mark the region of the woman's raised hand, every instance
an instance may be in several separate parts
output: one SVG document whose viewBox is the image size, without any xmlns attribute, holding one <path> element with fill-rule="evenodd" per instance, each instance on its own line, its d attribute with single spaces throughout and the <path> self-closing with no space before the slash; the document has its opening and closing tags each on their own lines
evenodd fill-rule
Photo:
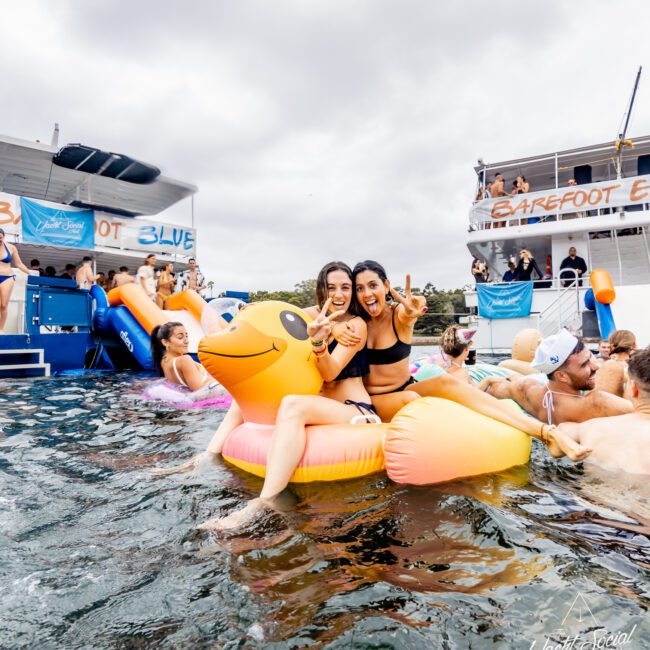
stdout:
<svg viewBox="0 0 650 650">
<path fill-rule="evenodd" d="M 407 318 L 417 318 L 423 315 L 428 309 L 426 306 L 426 300 L 423 296 L 413 295 L 411 292 L 411 279 L 410 274 L 406 274 L 405 291 L 405 296 L 401 295 L 390 286 L 390 290 L 392 297 L 404 307 L 404 313 Z"/>
<path fill-rule="evenodd" d="M 328 316 L 327 313 L 333 299 L 329 298 L 325 303 L 320 313 L 312 322 L 308 324 L 307 329 L 308 334 L 312 341 L 316 343 L 322 341 L 326 341 L 329 337 L 332 330 L 332 321 L 345 313 L 345 310 L 339 310 L 333 313 Z"/>
</svg>

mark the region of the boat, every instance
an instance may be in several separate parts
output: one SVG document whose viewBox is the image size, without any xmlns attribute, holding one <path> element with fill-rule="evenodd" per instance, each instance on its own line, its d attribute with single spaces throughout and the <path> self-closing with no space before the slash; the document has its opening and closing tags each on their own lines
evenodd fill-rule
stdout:
<svg viewBox="0 0 650 650">
<path fill-rule="evenodd" d="M 133 157 L 79 144 L 58 146 L 58 124 L 51 142 L 47 144 L 0 135 L 0 224 L 8 241 L 15 244 L 23 262 L 29 267 L 31 259 L 38 259 L 42 268 L 53 266 L 61 274 L 66 263 L 79 264 L 85 255 L 93 258 L 96 272 L 127 266 L 133 275 L 148 254 L 155 253 L 158 263 L 172 261 L 176 270 L 185 270 L 189 259 L 196 256 L 197 237 L 195 227 L 159 220 L 156 216 L 183 200 L 192 198 L 198 189 L 195 185 L 163 175 L 158 167 L 137 160 Z M 148 368 L 146 329 L 138 320 L 137 311 L 119 299 L 109 301 L 98 286 L 91 291 L 76 288 L 75 280 L 24 274 L 17 270 L 4 335 L 0 336 L 0 377 L 42 376 L 92 367 L 101 369 Z M 178 302 L 176 315 L 193 330 L 191 345 L 195 350 L 202 335 L 196 315 L 184 307 L 196 303 L 196 296 Z M 153 319 L 164 322 L 172 317 L 161 312 Z M 115 310 L 111 318 L 107 317 L 107 310 Z"/>
<path fill-rule="evenodd" d="M 479 329 L 473 340 L 479 352 L 498 354 L 510 352 L 515 334 L 526 328 L 536 328 L 546 337 L 564 327 L 588 340 L 595 341 L 605 335 L 596 310 L 588 309 L 591 271 L 601 269 L 608 272 L 615 290 L 615 300 L 608 306 L 617 329 L 629 329 L 635 333 L 640 347 L 650 344 L 648 325 L 650 317 L 650 136 L 629 139 L 621 138 L 608 142 L 517 159 L 486 163 L 482 160 L 474 167 L 477 177 L 477 198 L 470 209 L 467 243 L 470 254 L 486 263 L 493 278 L 498 281 L 508 269 L 509 258 L 519 259 L 520 249 L 528 249 L 532 252 L 543 275 L 540 281 L 478 284 L 465 291 L 466 306 L 470 309 L 472 326 Z M 485 199 L 485 190 L 497 172 L 504 176 L 506 192 L 518 176 L 523 176 L 530 187 L 530 192 Z M 588 271 L 578 280 L 576 272 L 559 268 L 572 246 L 585 261 Z"/>
</svg>

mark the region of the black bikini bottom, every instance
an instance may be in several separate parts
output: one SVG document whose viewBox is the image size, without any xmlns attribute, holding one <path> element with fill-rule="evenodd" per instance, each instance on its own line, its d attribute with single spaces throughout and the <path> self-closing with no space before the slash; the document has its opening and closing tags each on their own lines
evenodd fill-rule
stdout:
<svg viewBox="0 0 650 650">
<path fill-rule="evenodd" d="M 405 390 L 410 386 L 418 382 L 417 381 L 412 375 L 401 387 L 388 391 L 385 393 L 376 393 L 376 395 L 384 395 L 393 393 L 397 392 L 401 392 Z"/>
<path fill-rule="evenodd" d="M 376 408 L 370 403 L 361 402 L 357 402 L 352 400 L 347 400 L 343 403 L 346 405 L 354 405 L 362 416 L 372 415 L 377 416 Z M 366 418 L 367 424 L 372 422 Z"/>
</svg>

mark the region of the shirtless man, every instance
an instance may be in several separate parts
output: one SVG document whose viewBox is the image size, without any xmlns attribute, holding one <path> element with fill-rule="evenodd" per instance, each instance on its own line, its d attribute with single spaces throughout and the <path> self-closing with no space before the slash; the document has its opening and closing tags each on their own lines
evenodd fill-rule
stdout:
<svg viewBox="0 0 650 650">
<path fill-rule="evenodd" d="M 535 417 L 550 424 L 557 424 L 565 422 L 583 422 L 590 419 L 631 413 L 633 409 L 629 401 L 602 391 L 594 390 L 597 366 L 591 352 L 574 336 L 563 329 L 560 333 L 543 339 L 539 345 L 531 365 L 540 372 L 547 375 L 549 385 L 543 385 L 533 378 L 520 377 L 511 379 L 488 377 L 478 386 L 499 399 L 510 398 L 517 402 L 522 408 Z"/>
<path fill-rule="evenodd" d="M 630 360 L 628 369 L 631 397 L 634 409 L 633 413 L 611 417 L 593 419 L 580 424 L 568 423 L 562 424 L 559 429 L 571 436 L 575 441 L 592 449 L 592 453 L 586 460 L 608 470 L 619 470 L 636 474 L 650 474 L 650 347 L 636 353 Z M 557 457 L 564 455 L 553 448 L 550 452 Z"/>
<path fill-rule="evenodd" d="M 119 268 L 119 273 L 116 273 L 114 277 L 114 286 L 117 287 L 130 283 L 135 283 L 135 278 L 127 272 L 129 267 L 123 266 Z"/>
<path fill-rule="evenodd" d="M 493 183 L 490 185 L 489 190 L 491 198 L 499 198 L 497 197 L 509 196 L 505 190 L 505 184 L 503 176 L 500 173 L 496 173 Z"/>
<path fill-rule="evenodd" d="M 92 267 L 92 258 L 87 256 L 82 259 L 82 264 L 76 273 L 76 281 L 78 289 L 90 289 L 94 283 L 98 276 L 94 275 Z"/>
</svg>

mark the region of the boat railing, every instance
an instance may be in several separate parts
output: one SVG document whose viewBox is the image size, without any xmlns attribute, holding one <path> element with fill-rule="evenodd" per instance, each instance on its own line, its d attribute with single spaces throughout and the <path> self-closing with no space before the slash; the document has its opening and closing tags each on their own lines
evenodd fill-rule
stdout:
<svg viewBox="0 0 650 650">
<path fill-rule="evenodd" d="M 577 269 L 562 269 L 562 279 L 558 278 L 558 295 L 537 317 L 537 328 L 546 337 L 565 328 L 577 334 L 581 329 L 580 291 L 581 283 Z"/>
</svg>

